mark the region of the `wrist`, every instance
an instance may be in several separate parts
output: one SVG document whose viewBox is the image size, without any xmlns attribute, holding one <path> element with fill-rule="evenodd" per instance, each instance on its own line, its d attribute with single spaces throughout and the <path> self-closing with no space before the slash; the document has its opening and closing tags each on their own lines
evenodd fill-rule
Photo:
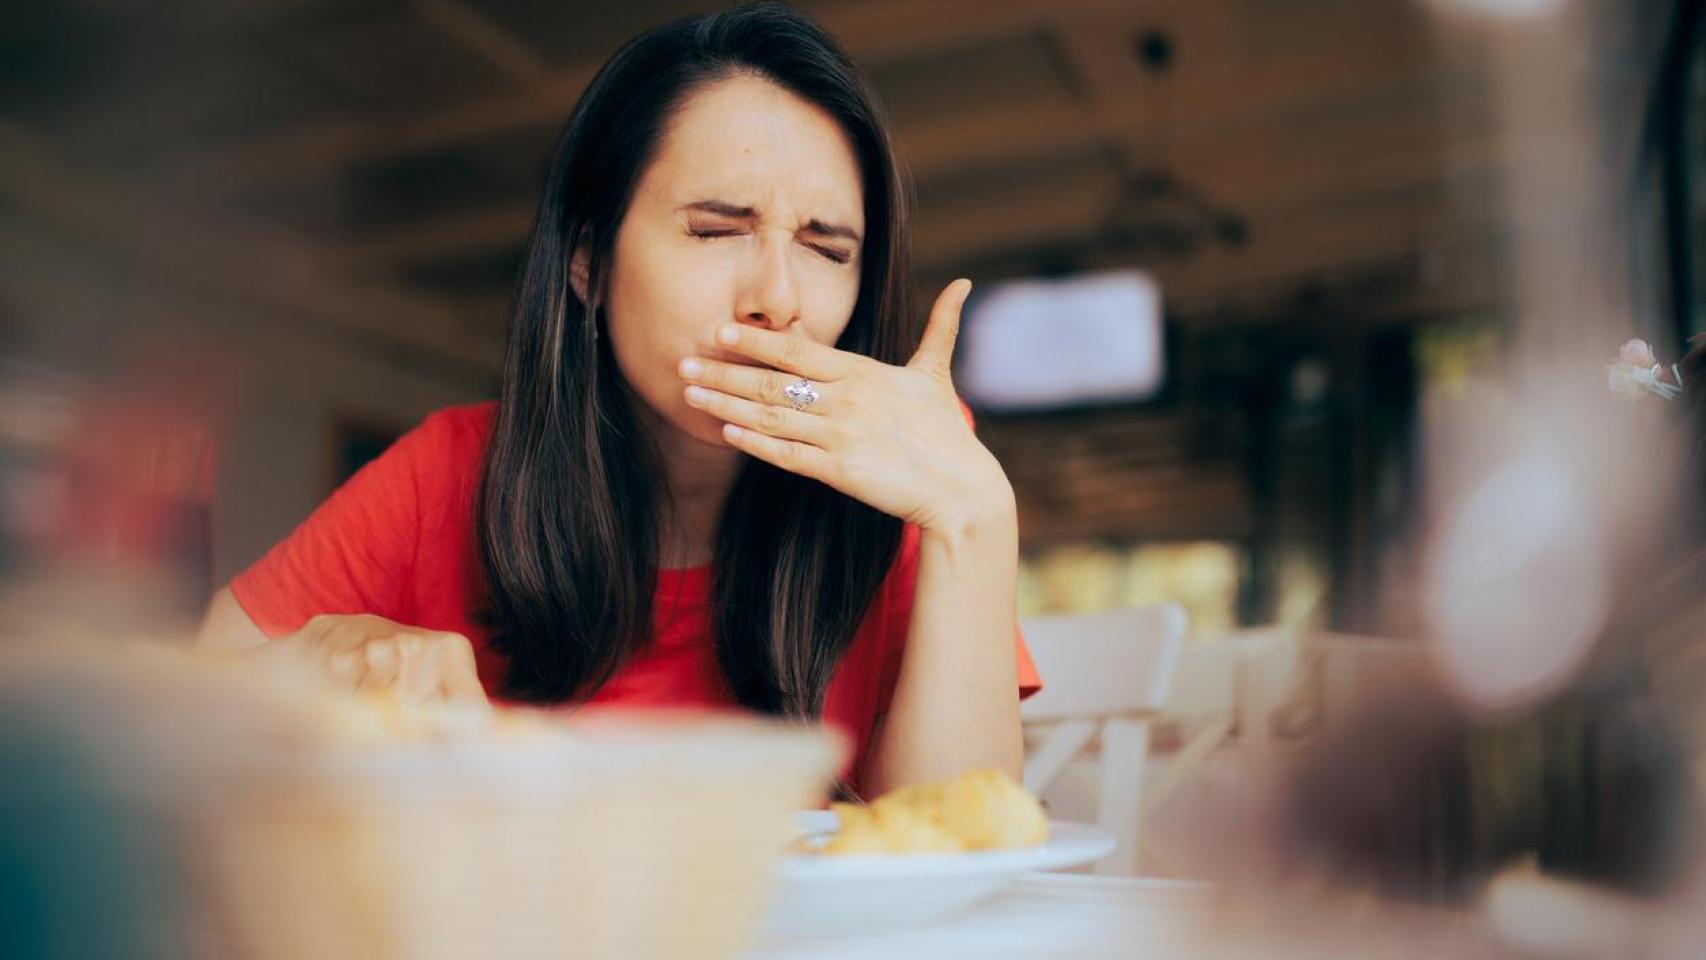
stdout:
<svg viewBox="0 0 1706 960">
<path fill-rule="evenodd" d="M 957 502 L 933 512 L 931 517 L 920 524 L 921 536 L 925 541 L 954 548 L 975 545 L 984 550 L 996 545 L 1009 545 L 1017 552 L 1017 520 L 1016 505 L 1011 486 L 1002 475 L 1000 482 L 957 498 Z"/>
</svg>

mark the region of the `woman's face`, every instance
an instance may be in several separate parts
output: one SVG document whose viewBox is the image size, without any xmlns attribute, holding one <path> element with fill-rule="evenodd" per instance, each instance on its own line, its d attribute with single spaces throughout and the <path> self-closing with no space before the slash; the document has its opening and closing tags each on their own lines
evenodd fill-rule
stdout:
<svg viewBox="0 0 1706 960">
<path fill-rule="evenodd" d="M 615 359 L 626 381 L 663 422 L 700 441 L 724 447 L 720 420 L 686 405 L 677 365 L 688 356 L 734 359 L 715 344 L 716 329 L 727 323 L 760 325 L 829 345 L 837 341 L 849 322 L 858 294 L 864 220 L 862 182 L 857 159 L 843 131 L 826 111 L 765 80 L 743 75 L 710 84 L 689 97 L 666 126 L 651 166 L 642 175 L 617 236 L 605 309 Z"/>
</svg>

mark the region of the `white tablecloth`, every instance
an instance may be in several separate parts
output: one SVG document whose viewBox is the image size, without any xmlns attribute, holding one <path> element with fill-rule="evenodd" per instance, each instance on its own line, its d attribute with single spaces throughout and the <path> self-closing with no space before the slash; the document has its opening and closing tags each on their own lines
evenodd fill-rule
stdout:
<svg viewBox="0 0 1706 960">
<path fill-rule="evenodd" d="M 950 919 L 924 927 L 837 940 L 794 943 L 767 947 L 751 952 L 745 960 L 902 960 L 906 958 L 1097 958 L 1140 957 L 1149 960 L 1188 955 L 1189 924 L 1204 895 L 1202 886 L 1161 880 L 1099 877 L 1086 875 L 1038 873 L 1029 875 L 1008 891 Z"/>
</svg>

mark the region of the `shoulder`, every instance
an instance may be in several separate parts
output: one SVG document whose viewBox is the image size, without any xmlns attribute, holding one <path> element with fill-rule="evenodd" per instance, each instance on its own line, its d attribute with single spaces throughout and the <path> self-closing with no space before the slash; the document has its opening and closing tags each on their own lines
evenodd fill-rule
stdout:
<svg viewBox="0 0 1706 960">
<path fill-rule="evenodd" d="M 343 483 L 331 498 L 331 502 L 368 509 L 383 508 L 393 512 L 417 510 L 429 502 L 468 499 L 477 483 L 497 404 L 482 403 L 443 408 L 431 413 Z"/>
<path fill-rule="evenodd" d="M 397 441 L 392 450 L 400 467 L 413 477 L 418 496 L 424 500 L 450 499 L 459 502 L 471 502 L 494 426 L 497 409 L 496 401 L 441 408 L 423 419 L 420 424 Z"/>
<path fill-rule="evenodd" d="M 477 463 L 482 457 L 491 435 L 497 407 L 495 401 L 442 408 L 430 413 L 421 422 L 398 438 L 382 457 L 392 468 L 405 469 L 423 468 L 431 472 L 440 472 L 467 463 Z"/>
<path fill-rule="evenodd" d="M 496 418 L 497 404 L 494 400 L 442 408 L 428 415 L 405 437 L 414 439 L 419 443 L 443 447 L 468 447 L 478 450 L 483 449 L 489 438 Z"/>
</svg>

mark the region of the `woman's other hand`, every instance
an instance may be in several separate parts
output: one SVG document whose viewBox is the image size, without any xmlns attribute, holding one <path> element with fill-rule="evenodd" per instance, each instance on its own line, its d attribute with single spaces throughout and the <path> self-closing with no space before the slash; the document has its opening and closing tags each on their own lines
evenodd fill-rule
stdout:
<svg viewBox="0 0 1706 960">
<path fill-rule="evenodd" d="M 443 702 L 481 706 L 490 705 L 478 676 L 472 647 L 468 639 L 458 634 L 413 628 L 373 615 L 317 615 L 301 629 L 255 650 L 256 657 L 304 660 L 334 686 L 353 691 L 385 691 L 404 704 Z"/>
</svg>

